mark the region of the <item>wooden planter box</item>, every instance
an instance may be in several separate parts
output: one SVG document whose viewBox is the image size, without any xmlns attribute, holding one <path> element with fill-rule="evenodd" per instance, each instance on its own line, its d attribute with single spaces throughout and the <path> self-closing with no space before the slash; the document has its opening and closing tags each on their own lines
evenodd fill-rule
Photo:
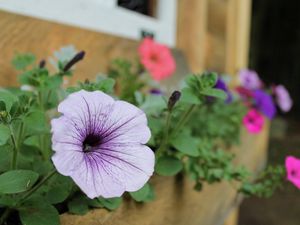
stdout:
<svg viewBox="0 0 300 225">
<path fill-rule="evenodd" d="M 60 217 L 62 225 L 176 225 L 222 225 L 231 211 L 237 207 L 241 201 L 241 197 L 237 192 L 234 183 L 224 182 L 212 185 L 205 185 L 201 193 L 193 190 L 194 183 L 187 178 L 179 177 L 166 177 L 154 176 L 151 181 L 154 186 L 156 194 L 156 199 L 152 202 L 143 204 L 134 202 L 130 200 L 125 200 L 122 204 L 120 208 L 115 211 L 111 212 L 104 209 L 93 209 L 83 216 L 64 214 Z M 247 134 L 244 130 L 241 140 L 241 145 L 230 150 L 236 154 L 236 163 L 245 165 L 249 169 L 254 172 L 259 170 L 265 165 L 269 126 L 265 126 L 265 130 L 258 135 Z"/>
</svg>

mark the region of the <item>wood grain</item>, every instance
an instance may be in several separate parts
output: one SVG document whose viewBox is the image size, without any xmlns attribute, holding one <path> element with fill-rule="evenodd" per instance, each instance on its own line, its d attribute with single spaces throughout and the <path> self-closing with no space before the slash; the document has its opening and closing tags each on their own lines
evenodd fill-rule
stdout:
<svg viewBox="0 0 300 225">
<path fill-rule="evenodd" d="M 5 86 L 16 85 L 17 73 L 10 64 L 10 62 L 16 52 L 24 53 L 25 52 L 31 52 L 35 54 L 38 59 L 42 59 L 47 58 L 52 55 L 54 50 L 58 50 L 60 47 L 71 44 L 75 46 L 79 50 L 86 50 L 86 60 L 79 63 L 75 71 L 75 75 L 72 79 L 73 82 L 87 78 L 93 78 L 98 72 L 105 72 L 110 61 L 115 58 L 120 56 L 132 59 L 136 58 L 138 42 L 126 39 L 108 35 L 73 27 L 54 23 L 28 17 L 0 11 L 0 47 L 1 51 L 0 64 L 0 85 Z"/>
<path fill-rule="evenodd" d="M 197 73 L 201 72 L 205 69 L 206 45 L 207 18 L 207 0 L 178 0 L 178 9 L 177 32 L 177 47 L 182 50 L 186 57 L 189 63 L 190 67 L 192 71 Z"/>
<path fill-rule="evenodd" d="M 89 225 L 157 225 L 222 225 L 229 214 L 239 205 L 241 198 L 237 193 L 233 185 L 226 182 L 212 185 L 205 185 L 202 192 L 197 192 L 193 190 L 193 184 L 190 180 L 179 177 L 161 177 L 155 176 L 152 180 L 156 193 L 156 197 L 155 201 L 145 204 L 140 204 L 129 201 L 125 201 L 117 211 L 109 212 L 104 209 L 100 209 L 92 210 L 83 216 L 65 214 L 61 216 L 61 221 L 62 225 L 80 225 L 82 224 Z M 244 132 L 242 136 L 242 145 L 231 149 L 237 156 L 236 163 L 246 165 L 252 171 L 260 170 L 265 165 L 265 160 L 268 136 L 268 127 L 265 127 L 264 131 L 258 135 L 251 135 Z"/>
</svg>

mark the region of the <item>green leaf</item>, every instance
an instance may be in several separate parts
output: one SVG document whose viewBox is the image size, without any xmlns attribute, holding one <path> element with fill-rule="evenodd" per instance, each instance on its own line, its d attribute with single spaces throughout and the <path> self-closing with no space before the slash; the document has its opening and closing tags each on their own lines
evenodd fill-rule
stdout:
<svg viewBox="0 0 300 225">
<path fill-rule="evenodd" d="M 183 168 L 182 162 L 178 159 L 174 157 L 168 156 L 163 156 L 158 159 L 155 167 L 155 171 L 160 175 L 167 176 L 173 176 L 181 171 Z"/>
<path fill-rule="evenodd" d="M 197 95 L 196 95 L 192 89 L 188 88 L 183 88 L 181 92 L 181 97 L 180 101 L 183 102 L 191 104 L 200 104 L 201 102 Z"/>
<path fill-rule="evenodd" d="M 201 93 L 202 94 L 208 96 L 219 98 L 223 100 L 226 100 L 228 96 L 227 95 L 223 90 L 217 89 L 204 89 L 206 90 L 202 90 Z"/>
<path fill-rule="evenodd" d="M 12 152 L 12 146 L 10 145 L 3 145 L 5 146 L 0 146 L 0 172 L 3 172 L 9 170 L 11 162 Z"/>
<path fill-rule="evenodd" d="M 137 201 L 138 202 L 142 202 L 147 199 L 148 196 L 150 191 L 150 186 L 147 182 L 141 189 L 135 192 L 131 192 L 129 193 L 133 199 Z"/>
<path fill-rule="evenodd" d="M 9 139 L 10 137 L 10 131 L 8 127 L 3 124 L 0 124 L 0 146 L 5 145 Z"/>
<path fill-rule="evenodd" d="M 73 185 L 73 183 L 70 177 L 60 176 L 62 175 L 58 175 L 54 178 L 56 179 L 50 183 L 51 186 L 49 191 L 47 192 L 46 197 L 47 198 L 49 203 L 54 204 L 60 203 L 66 200 L 67 198 L 71 193 Z M 87 205 L 86 200 L 82 200 L 86 203 Z"/>
<path fill-rule="evenodd" d="M 162 111 L 162 110 L 166 108 L 166 103 L 163 98 L 162 96 L 154 95 L 147 95 L 145 100 L 143 104 L 139 107 L 143 110 L 148 114 L 158 113 Z"/>
<path fill-rule="evenodd" d="M 46 120 L 45 115 L 42 111 L 35 111 L 31 113 L 26 117 L 24 119 L 25 126 L 27 131 L 27 135 L 38 134 L 44 133 L 48 131 L 49 131 L 48 128 Z"/>
<path fill-rule="evenodd" d="M 22 70 L 26 69 L 26 67 L 34 63 L 36 59 L 36 58 L 33 54 L 29 53 L 24 53 L 26 54 L 18 54 L 13 58 L 12 63 L 14 67 L 18 70 Z"/>
<path fill-rule="evenodd" d="M 196 139 L 191 136 L 187 134 L 180 134 L 170 140 L 172 146 L 179 151 L 187 155 L 192 156 L 199 156 L 199 153 Z"/>
<path fill-rule="evenodd" d="M 97 90 L 104 91 L 102 92 L 108 93 L 112 93 L 115 85 L 115 80 L 111 78 L 107 78 L 102 76 L 98 76 L 96 79 Z"/>
<path fill-rule="evenodd" d="M 110 210 L 114 210 L 118 208 L 120 205 L 122 201 L 122 198 L 121 197 L 118 197 L 114 198 L 107 198 L 109 199 L 102 198 L 98 198 L 99 202 L 106 208 Z"/>
<path fill-rule="evenodd" d="M 60 223 L 59 219 L 59 215 L 56 209 L 51 205 L 44 202 L 37 203 L 35 202 L 33 203 L 27 203 L 23 208 L 19 210 L 19 214 L 21 221 L 23 225 L 59 225 Z"/>
<path fill-rule="evenodd" d="M 9 194 L 11 194 L 23 192 L 29 190 L 34 184 L 37 180 L 39 176 L 38 174 L 32 171 L 28 170 L 13 170 L 4 173 L 0 175 L 0 193 Z"/>
<path fill-rule="evenodd" d="M 4 89 L 0 89 L 0 101 L 4 102 L 4 103 L 6 107 L 6 111 L 8 112 L 10 111 L 13 104 L 18 101 L 18 99 L 15 95 L 8 91 Z"/>
<path fill-rule="evenodd" d="M 88 205 L 88 201 L 87 198 L 81 195 L 82 196 L 78 196 L 70 201 L 69 203 L 68 201 L 68 206 L 69 212 L 74 214 L 83 215 L 87 213 L 89 209 Z"/>
<path fill-rule="evenodd" d="M 218 78 L 218 75 L 216 73 L 212 72 L 204 72 L 199 78 L 201 85 L 201 90 L 202 90 L 214 87 L 217 82 Z"/>
</svg>

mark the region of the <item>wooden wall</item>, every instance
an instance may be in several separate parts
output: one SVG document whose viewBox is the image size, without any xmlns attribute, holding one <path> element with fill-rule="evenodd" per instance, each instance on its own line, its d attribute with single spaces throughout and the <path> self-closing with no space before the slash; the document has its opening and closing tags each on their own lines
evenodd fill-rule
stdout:
<svg viewBox="0 0 300 225">
<path fill-rule="evenodd" d="M 206 69 L 235 74 L 240 68 L 247 67 L 248 63 L 249 33 L 250 26 L 251 0 L 178 0 L 178 17 L 177 48 L 183 51 L 193 72 L 200 72 Z M 111 59 L 120 56 L 135 58 L 138 42 L 100 33 L 41 20 L 5 12 L 0 11 L 0 48 L 1 52 L 0 63 L 0 85 L 11 85 L 16 83 L 16 73 L 11 66 L 10 62 L 15 52 L 32 52 L 40 59 L 50 56 L 54 51 L 65 45 L 71 44 L 75 45 L 77 49 L 84 49 L 87 53 L 86 59 L 77 68 L 73 81 L 79 79 L 94 76 L 97 72 L 105 72 L 108 64 Z"/>
<path fill-rule="evenodd" d="M 178 32 L 177 39 L 178 47 L 183 50 L 187 57 L 191 67 L 194 72 L 206 69 L 213 70 L 220 72 L 225 72 L 233 75 L 241 68 L 248 67 L 248 58 L 251 12 L 251 0 L 179 0 L 178 23 Z"/>
<path fill-rule="evenodd" d="M 136 58 L 136 51 L 138 44 L 136 41 L 129 40 L 109 35 L 86 30 L 32 18 L 0 11 L 0 49 L 1 53 L 0 60 L 0 86 L 12 85 L 16 83 L 17 74 L 11 65 L 11 60 L 16 52 L 32 52 L 40 59 L 47 58 L 52 55 L 54 50 L 58 50 L 60 47 L 71 44 L 75 46 L 79 50 L 86 50 L 86 60 L 78 64 L 73 81 L 89 77 L 94 77 L 97 73 L 106 71 L 107 66 L 112 59 L 119 56 L 132 58 Z"/>
</svg>

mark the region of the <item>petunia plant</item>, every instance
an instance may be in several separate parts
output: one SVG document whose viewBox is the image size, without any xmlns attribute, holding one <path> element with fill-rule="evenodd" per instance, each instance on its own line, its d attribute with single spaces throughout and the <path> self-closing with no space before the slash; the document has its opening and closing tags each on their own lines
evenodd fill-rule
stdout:
<svg viewBox="0 0 300 225">
<path fill-rule="evenodd" d="M 155 188 L 151 184 L 152 176 L 174 176 L 182 174 L 193 180 L 195 190 L 200 191 L 205 183 L 211 184 L 225 180 L 239 182 L 238 192 L 251 196 L 269 197 L 277 187 L 281 187 L 285 177 L 299 188 L 299 160 L 291 156 L 286 159 L 286 168 L 282 166 L 268 167 L 257 179 L 242 165 L 233 165 L 234 155 L 227 151 L 230 146 L 238 144 L 243 123 L 252 134 L 258 132 L 263 122 L 260 112 L 268 116 L 269 111 L 264 111 L 264 107 L 269 98 L 265 98 L 264 93 L 257 93 L 259 100 L 253 109 L 253 90 L 261 88 L 261 83 L 257 77 L 245 78 L 248 87 L 239 88 L 240 97 L 229 90 L 225 81 L 215 73 L 209 72 L 187 75 L 182 82 L 182 88 L 167 94 L 157 81 L 171 76 L 175 69 L 175 62 L 168 48 L 149 38 L 143 41 L 139 49 L 140 59 L 135 63 L 122 59 L 115 60 L 110 67 L 107 75 L 98 75 L 95 81 L 87 80 L 83 81 L 74 86 L 67 85 L 75 67 L 85 56 L 85 51 L 77 52 L 71 45 L 56 52 L 49 60 L 52 67 L 50 71 L 45 59 L 37 62 L 33 54 L 17 54 L 12 63 L 19 72 L 20 87 L 0 89 L 0 225 L 24 224 L 29 225 L 44 224 L 59 225 L 59 214 L 67 212 L 75 214 L 85 214 L 91 208 L 105 208 L 112 211 L 121 204 L 123 196 L 144 203 L 155 200 Z M 281 85 L 273 88 L 280 106 L 286 111 L 291 107 L 283 101 L 289 97 Z"/>
</svg>

